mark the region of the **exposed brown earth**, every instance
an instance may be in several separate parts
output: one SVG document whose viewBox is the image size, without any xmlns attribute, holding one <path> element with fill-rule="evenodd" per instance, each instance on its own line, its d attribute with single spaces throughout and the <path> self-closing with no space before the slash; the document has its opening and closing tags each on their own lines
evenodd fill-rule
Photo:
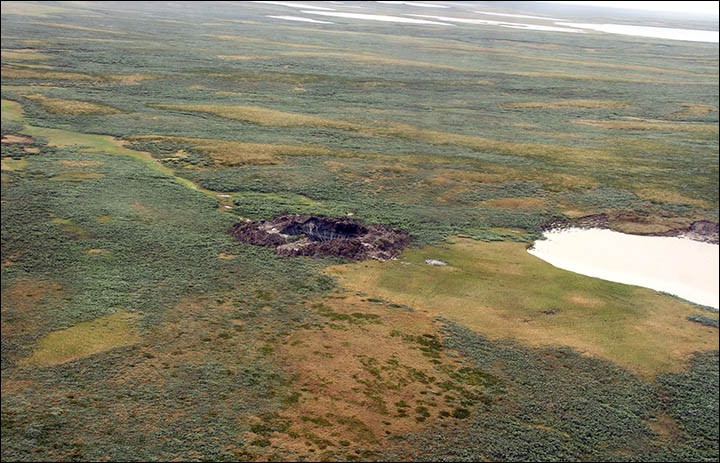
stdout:
<svg viewBox="0 0 720 463">
<path fill-rule="evenodd" d="M 271 220 L 237 224 L 232 227 L 231 233 L 240 240 L 246 243 L 260 246 L 275 247 L 278 255 L 287 257 L 296 256 L 309 256 L 313 257 L 334 256 L 358 260 L 370 259 L 387 260 L 396 257 L 410 241 L 409 234 L 384 225 L 365 225 L 356 220 L 345 218 L 333 218 L 321 216 L 297 215 L 284 215 Z"/>
</svg>

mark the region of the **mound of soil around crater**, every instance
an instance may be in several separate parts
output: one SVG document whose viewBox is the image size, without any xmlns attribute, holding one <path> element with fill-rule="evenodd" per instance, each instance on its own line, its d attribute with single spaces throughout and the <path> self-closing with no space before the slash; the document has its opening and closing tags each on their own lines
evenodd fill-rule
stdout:
<svg viewBox="0 0 720 463">
<path fill-rule="evenodd" d="M 250 244 L 275 248 L 279 256 L 310 256 L 314 257 L 335 256 L 359 260 L 368 259 L 386 260 L 396 257 L 410 241 L 410 234 L 382 225 L 366 225 L 348 218 L 333 218 L 321 216 L 297 215 L 284 215 L 271 220 L 235 224 L 230 232 L 241 241 Z"/>
</svg>

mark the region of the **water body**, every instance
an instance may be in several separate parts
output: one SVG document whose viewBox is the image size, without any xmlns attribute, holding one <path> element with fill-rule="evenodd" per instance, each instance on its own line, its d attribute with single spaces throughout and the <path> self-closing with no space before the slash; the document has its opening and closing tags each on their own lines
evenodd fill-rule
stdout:
<svg viewBox="0 0 720 463">
<path fill-rule="evenodd" d="M 612 281 L 645 287 L 672 294 L 695 303 L 716 308 L 720 306 L 719 246 L 677 237 L 662 237 L 630 235 L 604 229 L 574 229 L 554 230 L 543 233 L 545 238 L 536 242 L 529 252 L 539 258 L 559 268 L 585 275 Z"/>
<path fill-rule="evenodd" d="M 335 24 L 328 21 L 322 21 L 309 18 L 300 17 L 296 16 L 279 16 L 267 15 L 266 17 L 291 21 L 307 22 L 311 23 L 328 24 Z"/>
<path fill-rule="evenodd" d="M 594 30 L 601 32 L 616 34 L 674 40 L 715 43 L 719 43 L 719 35 L 718 31 L 684 29 L 628 25 L 608 24 L 589 24 L 566 22 L 557 22 L 558 25 L 567 27 Z"/>
<path fill-rule="evenodd" d="M 334 17 L 365 20 L 372 20 L 376 21 L 415 24 L 438 25 L 443 25 L 452 26 L 452 24 L 434 21 L 415 19 L 397 16 L 354 13 L 336 12 L 324 11 L 315 11 L 303 10 L 302 12 L 306 14 L 313 14 Z"/>
</svg>

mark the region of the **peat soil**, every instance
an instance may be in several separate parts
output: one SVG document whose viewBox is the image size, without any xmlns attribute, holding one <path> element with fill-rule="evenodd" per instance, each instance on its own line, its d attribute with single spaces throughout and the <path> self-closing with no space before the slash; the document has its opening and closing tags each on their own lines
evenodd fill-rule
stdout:
<svg viewBox="0 0 720 463">
<path fill-rule="evenodd" d="M 283 215 L 271 220 L 264 220 L 247 223 L 243 222 L 235 224 L 230 231 L 240 241 L 250 244 L 275 248 L 278 255 L 286 257 L 303 256 L 319 257 L 334 256 L 357 260 L 371 259 L 384 260 L 395 258 L 410 242 L 410 235 L 406 232 L 394 229 L 385 225 L 367 225 L 355 219 L 307 215 Z"/>
</svg>

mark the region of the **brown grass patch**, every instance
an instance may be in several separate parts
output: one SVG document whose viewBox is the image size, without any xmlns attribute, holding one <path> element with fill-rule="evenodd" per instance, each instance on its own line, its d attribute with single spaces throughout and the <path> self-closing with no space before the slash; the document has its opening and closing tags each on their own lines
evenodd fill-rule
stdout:
<svg viewBox="0 0 720 463">
<path fill-rule="evenodd" d="M 485 207 L 507 209 L 537 209 L 545 206 L 545 201 L 539 198 L 527 197 L 521 197 L 517 198 L 497 198 L 484 201 L 478 203 L 478 206 Z"/>
<path fill-rule="evenodd" d="M 650 428 L 660 436 L 663 441 L 668 442 L 678 441 L 682 436 L 683 433 L 675 419 L 664 413 L 660 412 L 652 419 L 646 421 Z"/>
<path fill-rule="evenodd" d="M 120 113 L 121 111 L 108 105 L 84 101 L 55 98 L 49 97 L 39 94 L 27 95 L 28 99 L 38 102 L 42 107 L 46 111 L 53 114 L 77 115 L 92 114 L 113 114 Z"/>
<path fill-rule="evenodd" d="M 29 278 L 15 280 L 8 288 L 3 291 L 2 298 L 2 310 L 11 309 L 23 311 L 33 310 L 38 306 L 40 302 L 49 298 L 53 298 L 61 296 L 63 290 L 62 286 L 55 282 L 38 280 Z"/>
<path fill-rule="evenodd" d="M 218 258 L 222 260 L 233 260 L 237 258 L 237 255 L 236 255 L 222 252 L 218 254 Z"/>
<path fill-rule="evenodd" d="M 0 141 L 2 143 L 13 143 L 28 144 L 33 142 L 33 139 L 31 137 L 27 137 L 11 135 L 4 135 Z"/>
<path fill-rule="evenodd" d="M 143 81 L 162 78 L 162 75 L 149 74 L 136 73 L 132 74 L 108 74 L 107 77 L 116 82 L 125 85 L 135 85 Z"/>
<path fill-rule="evenodd" d="M 3 340 L 11 344 L 17 339 L 21 338 L 25 335 L 42 329 L 43 325 L 47 318 L 44 313 L 47 305 L 64 296 L 63 287 L 54 281 L 40 280 L 32 278 L 23 278 L 12 281 L 2 292 L 2 303 L 0 323 Z M 3 267 L 12 266 L 19 255 L 8 256 L 3 263 Z"/>
<path fill-rule="evenodd" d="M 451 413 L 454 406 L 448 403 L 437 384 L 453 380 L 450 375 L 463 361 L 449 357 L 443 352 L 425 348 L 416 339 L 439 341 L 438 328 L 430 317 L 401 308 L 392 308 L 381 302 L 374 302 L 349 292 L 337 292 L 311 305 L 327 322 L 318 327 L 300 330 L 290 335 L 277 352 L 287 371 L 295 377 L 294 391 L 302 391 L 296 402 L 281 410 L 280 417 L 289 423 L 289 430 L 265 436 L 271 441 L 302 455 L 323 453 L 328 455 L 350 453 L 352 449 L 379 450 L 388 446 L 392 437 L 415 431 L 439 419 L 440 412 Z M 476 390 L 482 387 L 459 384 L 459 389 Z"/>
<path fill-rule="evenodd" d="M 708 207 L 708 201 L 695 198 L 689 197 L 671 188 L 663 188 L 641 187 L 634 190 L 634 193 L 641 198 L 665 203 L 684 204 L 702 207 Z"/>
</svg>

